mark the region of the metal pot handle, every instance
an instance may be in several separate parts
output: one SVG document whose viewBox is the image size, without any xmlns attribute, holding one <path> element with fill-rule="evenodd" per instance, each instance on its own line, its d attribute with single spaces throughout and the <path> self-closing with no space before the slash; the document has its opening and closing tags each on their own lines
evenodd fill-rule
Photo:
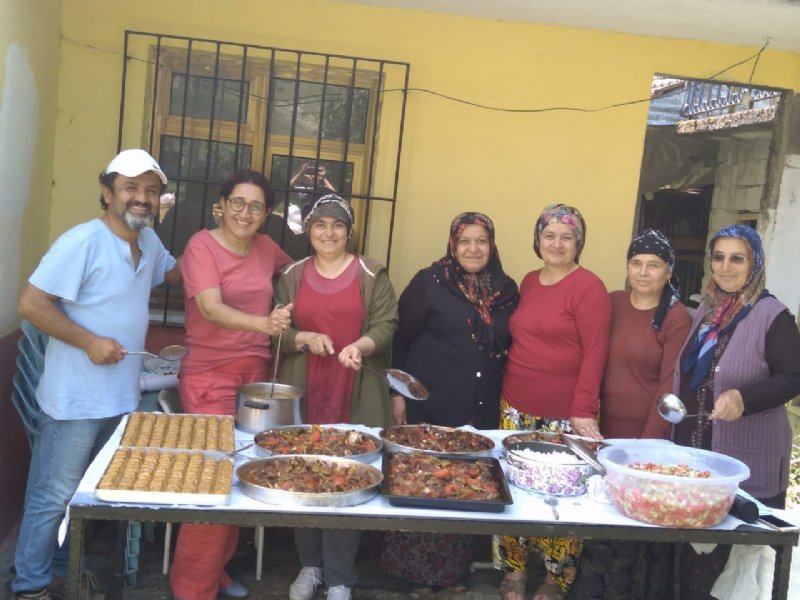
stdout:
<svg viewBox="0 0 800 600">
<path fill-rule="evenodd" d="M 252 400 L 245 400 L 243 403 L 244 406 L 248 408 L 264 410 L 270 409 L 272 405 L 268 403 L 264 403 L 264 404 L 251 401 Z"/>
</svg>

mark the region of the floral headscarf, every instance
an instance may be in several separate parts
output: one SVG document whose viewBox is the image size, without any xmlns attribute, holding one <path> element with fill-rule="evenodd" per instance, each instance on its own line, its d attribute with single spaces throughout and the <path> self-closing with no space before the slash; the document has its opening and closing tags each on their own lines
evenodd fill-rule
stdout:
<svg viewBox="0 0 800 600">
<path fill-rule="evenodd" d="M 632 240 L 627 251 L 627 260 L 630 260 L 633 256 L 641 254 L 651 254 L 659 257 L 666 263 L 669 269 L 673 271 L 676 263 L 675 251 L 671 243 L 661 231 L 654 229 L 647 229 Z M 652 321 L 652 328 L 658 332 L 661 328 L 668 311 L 680 298 L 680 287 L 674 272 L 663 288 L 660 299 L 655 311 Z"/>
<path fill-rule="evenodd" d="M 764 253 L 760 237 L 754 229 L 745 225 L 735 224 L 720 229 L 709 241 L 709 257 L 713 254 L 716 243 L 720 238 L 730 237 L 744 240 L 747 246 L 750 269 L 746 282 L 740 290 L 729 292 L 721 290 L 712 276 L 703 297 L 704 317 L 696 337 L 683 362 L 682 369 L 684 373 L 694 370 L 690 386 L 693 393 L 709 372 L 719 337 L 730 331 L 747 315 L 754 305 L 765 293 L 765 284 Z"/>
<path fill-rule="evenodd" d="M 567 225 L 572 229 L 576 242 L 576 250 L 575 263 L 578 264 L 581 253 L 585 243 L 586 229 L 586 224 L 581 214 L 577 208 L 563 204 L 550 204 L 544 208 L 536 223 L 534 235 L 534 243 L 533 247 L 536 254 L 539 258 L 542 258 L 540 247 L 540 236 L 545 227 L 551 224 L 562 223 Z"/>
<path fill-rule="evenodd" d="M 446 255 L 431 265 L 442 272 L 442 281 L 451 289 L 468 300 L 474 307 L 478 318 L 466 319 L 474 340 L 488 349 L 490 354 L 503 352 L 496 345 L 493 329 L 494 320 L 492 314 L 495 310 L 514 309 L 518 301 L 517 285 L 503 270 L 495 243 L 495 232 L 493 223 L 489 217 L 484 214 L 476 212 L 465 212 L 455 217 L 451 224 Z M 476 273 L 467 272 L 459 263 L 456 251 L 459 236 L 466 225 L 481 225 L 488 233 L 490 244 L 490 257 L 484 269 Z"/>
</svg>

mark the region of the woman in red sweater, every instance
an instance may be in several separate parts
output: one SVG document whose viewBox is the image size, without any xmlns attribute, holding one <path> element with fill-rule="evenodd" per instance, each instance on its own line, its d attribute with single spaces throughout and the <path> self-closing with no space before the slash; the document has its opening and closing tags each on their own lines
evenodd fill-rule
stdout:
<svg viewBox="0 0 800 600">
<path fill-rule="evenodd" d="M 545 266 L 525 276 L 520 287 L 520 304 L 509 322 L 512 340 L 502 386 L 500 428 L 572 432 L 597 439 L 602 438 L 596 420 L 600 387 L 608 347 L 611 312 L 611 303 L 604 285 L 598 277 L 577 264 L 585 242 L 586 227 L 583 217 L 576 208 L 561 203 L 546 206 L 536 223 L 533 249 Z M 581 541 L 576 539 L 506 537 L 493 538 L 495 565 L 507 572 L 501 586 L 502 600 L 525 600 L 525 570 L 529 549 L 539 546 L 544 556 L 547 575 L 532 600 L 562 599 L 575 576 Z"/>
</svg>

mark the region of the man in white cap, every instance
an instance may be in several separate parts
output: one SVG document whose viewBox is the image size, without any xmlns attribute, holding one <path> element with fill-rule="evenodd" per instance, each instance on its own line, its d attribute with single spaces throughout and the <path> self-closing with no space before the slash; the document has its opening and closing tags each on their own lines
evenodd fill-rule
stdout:
<svg viewBox="0 0 800 600">
<path fill-rule="evenodd" d="M 52 580 L 67 577 L 64 547 L 56 554 L 58 529 L 68 503 L 90 463 L 116 427 L 122 415 L 136 409 L 139 399 L 140 356 L 125 357 L 128 350 L 143 350 L 149 318 L 148 304 L 151 289 L 164 281 L 174 285 L 181 282 L 179 267 L 149 225 L 159 210 L 159 198 L 168 180 L 156 161 L 145 150 L 133 149 L 119 153 L 100 176 L 102 217 L 73 227 L 57 239 L 31 276 L 18 301 L 18 312 L 50 336 L 45 357 L 45 367 L 35 395 L 43 412 L 40 424 L 41 434 L 33 451 L 38 453 L 38 475 L 25 508 L 16 549 L 12 587 L 17 599 L 49 600 Z"/>
</svg>

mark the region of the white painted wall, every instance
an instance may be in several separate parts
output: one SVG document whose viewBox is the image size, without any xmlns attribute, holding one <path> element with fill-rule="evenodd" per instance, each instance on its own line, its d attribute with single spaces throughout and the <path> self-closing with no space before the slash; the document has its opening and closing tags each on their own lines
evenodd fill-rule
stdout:
<svg viewBox="0 0 800 600">
<path fill-rule="evenodd" d="M 796 317 L 800 311 L 800 155 L 795 154 L 787 156 L 781 181 L 778 204 L 774 216 L 774 228 L 769 240 L 765 240 L 767 257 L 767 288 L 790 309 Z"/>
<path fill-rule="evenodd" d="M 742 212 L 758 212 L 765 182 L 770 148 L 771 135 L 752 139 L 728 139 L 720 143 L 713 201 L 709 224 L 709 235 L 711 236 L 720 228 L 735 222 L 737 215 Z"/>
<path fill-rule="evenodd" d="M 5 74 L 0 93 L 0 258 L 0 330 L 17 319 L 16 310 L 16 301 L 19 291 L 20 247 L 23 216 L 30 193 L 30 186 L 37 135 L 38 97 L 35 79 L 29 61 L 27 49 L 13 42 L 8 46 L 4 59 Z"/>
</svg>

